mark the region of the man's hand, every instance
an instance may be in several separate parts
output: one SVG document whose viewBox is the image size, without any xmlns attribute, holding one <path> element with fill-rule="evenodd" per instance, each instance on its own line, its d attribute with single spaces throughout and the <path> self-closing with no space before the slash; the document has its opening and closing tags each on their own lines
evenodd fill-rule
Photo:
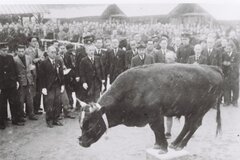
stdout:
<svg viewBox="0 0 240 160">
<path fill-rule="evenodd" d="M 42 94 L 45 95 L 47 95 L 47 89 L 45 88 L 42 89 Z"/>
<path fill-rule="evenodd" d="M 105 80 L 102 80 L 102 84 L 106 83 L 105 82 Z"/>
<path fill-rule="evenodd" d="M 75 78 L 78 83 L 80 81 L 80 77 L 77 77 Z"/>
<path fill-rule="evenodd" d="M 61 91 L 59 92 L 63 93 L 65 89 L 64 85 L 61 86 Z"/>
<path fill-rule="evenodd" d="M 231 65 L 231 63 L 227 61 L 225 61 L 224 60 L 223 65 L 227 66 Z"/>
<path fill-rule="evenodd" d="M 41 61 L 41 58 L 36 58 L 32 61 L 35 63 L 39 63 L 37 62 Z"/>
<path fill-rule="evenodd" d="M 87 83 L 83 83 L 83 87 L 86 91 L 88 87 Z"/>
<path fill-rule="evenodd" d="M 19 82 L 16 82 L 16 88 L 19 89 Z"/>
</svg>

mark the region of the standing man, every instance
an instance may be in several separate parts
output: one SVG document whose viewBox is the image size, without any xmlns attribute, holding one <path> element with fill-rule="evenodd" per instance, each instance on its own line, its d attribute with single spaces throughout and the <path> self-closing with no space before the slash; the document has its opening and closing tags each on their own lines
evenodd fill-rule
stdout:
<svg viewBox="0 0 240 160">
<path fill-rule="evenodd" d="M 69 73 L 66 75 L 65 76 L 65 87 L 68 97 L 69 101 L 71 106 L 73 106 L 73 99 L 72 94 L 75 90 L 76 82 L 75 77 L 76 79 L 76 53 L 74 52 L 73 51 L 74 46 L 72 44 L 68 44 L 66 47 L 67 51 L 65 55 L 64 56 L 64 65 L 65 65 L 67 69 L 71 69 Z"/>
<path fill-rule="evenodd" d="M 40 82 L 39 71 L 39 67 L 40 63 L 44 60 L 44 56 L 42 51 L 39 49 L 39 45 L 38 38 L 36 37 L 30 37 L 29 42 L 29 46 L 26 50 L 26 55 L 30 56 L 32 60 L 33 64 L 34 66 L 35 64 L 35 69 L 31 72 L 33 72 L 34 80 L 34 93 L 33 97 L 34 113 L 37 114 L 42 114 L 40 106 L 41 104 L 41 89 Z"/>
<path fill-rule="evenodd" d="M 139 46 L 138 47 L 138 55 L 134 56 L 131 61 L 131 68 L 133 67 L 145 65 L 149 64 L 153 64 L 154 62 L 154 58 L 150 55 L 146 54 L 146 51 L 145 46 L 141 45 Z"/>
<path fill-rule="evenodd" d="M 182 44 L 184 44 L 180 46 L 177 52 L 177 62 L 180 63 L 187 63 L 189 56 L 194 55 L 194 51 L 192 46 L 191 46 L 189 42 L 190 42 L 190 39 L 189 34 L 183 34 L 182 37 Z"/>
<path fill-rule="evenodd" d="M 107 87 L 107 80 L 108 82 L 107 76 L 109 68 L 108 66 L 109 60 L 109 56 L 107 50 L 102 48 L 103 46 L 103 40 L 99 38 L 100 39 L 96 39 L 95 43 L 96 49 L 94 55 L 95 56 L 96 56 L 100 57 L 103 67 L 105 76 L 104 74 L 104 78 L 105 81 L 104 85 L 104 91 L 106 91 Z"/>
<path fill-rule="evenodd" d="M 125 51 L 124 51 L 117 46 L 119 46 L 119 42 L 118 39 L 113 39 L 112 42 L 113 49 L 111 51 L 110 49 L 109 58 L 109 70 L 110 80 L 110 84 L 112 84 L 115 79 L 116 79 L 118 75 L 122 73 L 125 69 L 126 68 L 125 63 Z"/>
<path fill-rule="evenodd" d="M 159 51 L 155 52 L 154 57 L 155 63 L 166 63 L 166 54 L 170 53 L 169 52 L 173 53 L 173 51 L 172 51 L 168 49 L 167 50 L 168 43 L 167 39 L 163 38 L 165 39 L 161 39 L 160 42 L 161 49 Z"/>
<path fill-rule="evenodd" d="M 20 108 L 18 101 L 17 87 L 19 87 L 19 85 L 17 82 L 17 72 L 15 67 L 15 63 L 13 57 L 6 52 L 8 52 L 8 48 L 6 43 L 1 43 L 0 46 L 0 129 L 5 129 L 6 126 L 5 122 L 7 118 L 7 101 L 9 102 L 12 119 L 12 124 L 17 125 L 24 125 L 23 120 L 20 116 L 19 114 Z"/>
<path fill-rule="evenodd" d="M 220 53 L 218 49 L 214 48 L 215 43 L 215 39 L 211 37 L 208 37 L 207 40 L 207 47 L 203 52 L 203 56 L 204 54 L 207 58 L 207 65 L 212 65 L 217 66 L 221 68 L 222 68 L 222 55 L 221 51 Z"/>
<path fill-rule="evenodd" d="M 99 56 L 94 56 L 95 48 L 95 46 L 90 46 L 86 48 L 87 56 L 88 57 L 83 58 L 80 65 L 80 76 L 83 84 L 83 88 L 88 92 L 86 92 L 87 96 L 87 102 L 97 102 L 98 98 L 100 97 L 101 87 L 104 82 L 105 82 L 104 77 L 104 73 L 103 66 L 101 60 Z"/>
<path fill-rule="evenodd" d="M 48 57 L 48 58 L 41 63 L 40 68 L 41 79 L 42 87 L 42 92 L 44 96 L 44 99 L 46 111 L 46 122 L 48 127 L 51 128 L 55 125 L 61 126 L 63 125 L 58 119 L 60 115 L 61 109 L 60 103 L 61 101 L 61 93 L 63 93 L 65 88 L 64 87 L 63 69 L 63 65 L 60 59 L 57 58 L 57 52 L 55 47 L 54 46 L 50 46 L 47 51 Z"/>
<path fill-rule="evenodd" d="M 32 65 L 32 61 L 31 57 L 25 54 L 25 46 L 21 45 L 19 45 L 17 49 L 17 55 L 14 59 L 16 65 L 18 78 L 19 86 L 18 93 L 19 91 L 20 100 L 21 112 L 21 116 L 24 116 L 24 104 L 26 101 L 26 111 L 28 115 L 30 120 L 37 120 L 37 118 L 34 113 L 33 106 L 33 94 L 34 82 L 32 72 L 35 68 L 33 64 Z"/>
<path fill-rule="evenodd" d="M 226 48 L 225 47 L 226 52 L 223 55 L 223 65 L 222 67 L 224 75 L 224 103 L 226 106 L 230 104 L 234 104 L 232 105 L 236 107 L 238 106 L 239 90 L 239 54 L 233 51 L 234 49 L 234 45 L 231 43 L 227 43 Z"/>
<path fill-rule="evenodd" d="M 188 64 L 207 64 L 207 60 L 206 56 L 202 55 L 202 46 L 200 44 L 196 44 L 198 45 L 195 45 L 194 49 L 195 55 L 190 56 L 188 60 Z"/>
<path fill-rule="evenodd" d="M 137 45 L 136 41 L 135 40 L 131 40 L 133 41 L 130 41 L 130 45 L 131 49 L 126 52 L 125 61 L 126 67 L 127 69 L 131 68 L 131 62 L 132 58 L 138 54 Z"/>
</svg>

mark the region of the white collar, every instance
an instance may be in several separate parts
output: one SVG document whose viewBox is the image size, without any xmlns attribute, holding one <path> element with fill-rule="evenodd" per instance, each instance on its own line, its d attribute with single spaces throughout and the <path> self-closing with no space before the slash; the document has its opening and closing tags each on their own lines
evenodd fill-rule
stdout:
<svg viewBox="0 0 240 160">
<path fill-rule="evenodd" d="M 56 60 L 49 57 L 50 62 L 53 64 L 53 62 Z"/>
<path fill-rule="evenodd" d="M 229 56 L 233 55 L 232 54 L 232 52 L 228 53 Z"/>
</svg>

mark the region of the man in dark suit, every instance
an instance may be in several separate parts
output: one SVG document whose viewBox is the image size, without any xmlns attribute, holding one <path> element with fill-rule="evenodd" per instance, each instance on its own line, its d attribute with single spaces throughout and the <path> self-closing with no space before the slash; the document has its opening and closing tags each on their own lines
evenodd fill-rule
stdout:
<svg viewBox="0 0 240 160">
<path fill-rule="evenodd" d="M 165 57 L 168 52 L 174 52 L 168 49 L 167 48 L 168 44 L 167 39 L 161 39 L 160 42 L 161 49 L 158 51 L 154 53 L 154 57 L 155 63 L 166 63 L 166 61 Z"/>
<path fill-rule="evenodd" d="M 100 57 L 103 67 L 104 71 L 104 75 L 105 73 L 104 78 L 105 82 L 104 83 L 104 91 L 106 91 L 107 87 L 107 83 L 108 79 L 107 76 L 109 68 L 108 66 L 109 56 L 107 50 L 108 49 L 104 49 L 102 48 L 103 46 L 103 40 L 100 38 L 99 38 L 95 40 L 95 43 L 96 49 L 94 53 L 94 56 L 96 56 Z"/>
<path fill-rule="evenodd" d="M 125 64 L 127 69 L 131 68 L 131 61 L 134 56 L 138 55 L 137 44 L 135 40 L 131 40 L 133 41 L 130 41 L 130 45 L 131 49 L 129 50 L 127 50 L 125 58 Z"/>
<path fill-rule="evenodd" d="M 182 44 L 184 44 L 180 46 L 177 52 L 177 62 L 182 63 L 187 63 L 189 56 L 194 55 L 194 51 L 192 46 L 191 46 L 189 42 L 190 40 L 189 34 L 183 34 L 182 37 Z"/>
<path fill-rule="evenodd" d="M 65 55 L 64 56 L 64 65 L 65 65 L 67 69 L 71 69 L 71 71 L 66 75 L 65 76 L 65 87 L 68 97 L 71 107 L 73 104 L 73 100 L 72 93 L 76 91 L 75 89 L 76 83 L 76 79 L 75 81 L 76 75 L 76 53 L 74 52 L 73 51 L 74 46 L 72 44 L 68 44 L 66 47 L 67 51 Z"/>
<path fill-rule="evenodd" d="M 154 58 L 150 55 L 146 54 L 146 51 L 145 46 L 141 45 L 139 46 L 138 47 L 138 55 L 134 56 L 131 61 L 131 68 L 133 67 L 145 65 L 149 64 L 153 64 L 154 62 Z"/>
<path fill-rule="evenodd" d="M 239 88 L 239 61 L 240 61 L 238 53 L 233 51 L 234 47 L 234 45 L 230 43 L 228 43 L 225 49 L 226 51 L 223 55 L 223 64 L 222 68 L 224 75 L 224 104 L 227 105 L 232 104 L 237 107 L 238 106 Z"/>
<path fill-rule="evenodd" d="M 115 79 L 116 79 L 118 75 L 122 73 L 126 69 L 125 62 L 125 56 L 126 52 L 122 50 L 118 47 L 119 45 L 119 41 L 117 39 L 113 39 L 112 42 L 113 49 L 109 51 L 109 70 L 110 80 L 110 84 L 112 84 Z"/>
<path fill-rule="evenodd" d="M 105 82 L 104 77 L 104 71 L 103 66 L 101 60 L 99 56 L 94 56 L 95 48 L 95 46 L 90 46 L 86 48 L 87 56 L 88 57 L 83 58 L 80 65 L 80 76 L 83 84 L 83 88 L 86 90 L 87 98 L 87 102 L 97 102 L 98 98 L 100 97 L 101 87 L 104 82 Z"/>
<path fill-rule="evenodd" d="M 202 48 L 200 44 L 196 44 L 198 45 L 195 45 L 194 49 L 195 55 L 190 56 L 188 60 L 188 64 L 207 64 L 207 57 L 203 55 L 202 54 Z"/>
<path fill-rule="evenodd" d="M 37 118 L 34 113 L 33 104 L 33 97 L 34 81 L 32 73 L 33 70 L 35 70 L 35 66 L 32 63 L 32 58 L 29 56 L 25 54 L 25 46 L 19 45 L 17 51 L 17 56 L 14 57 L 14 59 L 17 70 L 19 86 L 18 92 L 20 97 L 21 112 L 21 116 L 24 116 L 24 104 L 26 101 L 26 112 L 30 120 L 37 120 Z"/>
<path fill-rule="evenodd" d="M 46 122 L 48 127 L 51 128 L 55 125 L 61 126 L 63 125 L 58 119 L 60 115 L 61 108 L 60 104 L 61 98 L 61 93 L 63 93 L 65 88 L 64 87 L 63 66 L 63 65 L 60 59 L 57 59 L 57 52 L 55 47 L 51 46 L 48 49 L 47 54 L 48 52 L 48 58 L 41 63 L 40 66 L 40 71 L 42 86 L 42 92 L 44 96 L 44 100 L 46 111 Z"/>
<path fill-rule="evenodd" d="M 222 68 L 222 53 L 220 52 L 219 51 L 217 48 L 214 48 L 215 42 L 214 38 L 210 37 L 208 37 L 207 42 L 207 47 L 204 51 L 203 49 L 203 53 L 201 53 L 207 57 L 207 65 L 212 65 L 217 66 L 221 68 Z"/>
<path fill-rule="evenodd" d="M 7 118 L 7 101 L 9 102 L 12 119 L 12 124 L 17 125 L 24 125 L 23 120 L 19 115 L 20 107 L 18 99 L 17 88 L 20 84 L 17 84 L 17 72 L 15 67 L 15 63 L 12 56 L 7 53 L 8 52 L 8 48 L 6 43 L 1 43 L 0 46 L 0 129 L 5 129 L 6 125 L 5 122 Z"/>
</svg>

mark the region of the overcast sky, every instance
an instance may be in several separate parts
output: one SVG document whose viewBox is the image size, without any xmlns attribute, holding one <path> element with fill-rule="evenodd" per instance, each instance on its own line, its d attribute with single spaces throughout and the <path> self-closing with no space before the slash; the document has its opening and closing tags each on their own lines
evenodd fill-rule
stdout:
<svg viewBox="0 0 240 160">
<path fill-rule="evenodd" d="M 180 3 L 198 3 L 218 20 L 240 20 L 240 1 L 238 0 L 217 0 L 219 1 L 213 0 L 184 0 L 133 0 L 83 0 L 17 0 L 19 1 L 13 0 L 0 0 L 0 4 L 16 4 L 16 2 L 19 4 L 29 4 L 27 3 L 36 4 L 101 4 L 114 4 L 112 3 L 121 4 L 135 4 L 136 6 L 139 4 L 144 4 L 149 3 L 147 4 L 162 3 L 169 4 L 169 3 L 173 4 Z M 143 5 L 138 5 L 141 6 Z"/>
</svg>

